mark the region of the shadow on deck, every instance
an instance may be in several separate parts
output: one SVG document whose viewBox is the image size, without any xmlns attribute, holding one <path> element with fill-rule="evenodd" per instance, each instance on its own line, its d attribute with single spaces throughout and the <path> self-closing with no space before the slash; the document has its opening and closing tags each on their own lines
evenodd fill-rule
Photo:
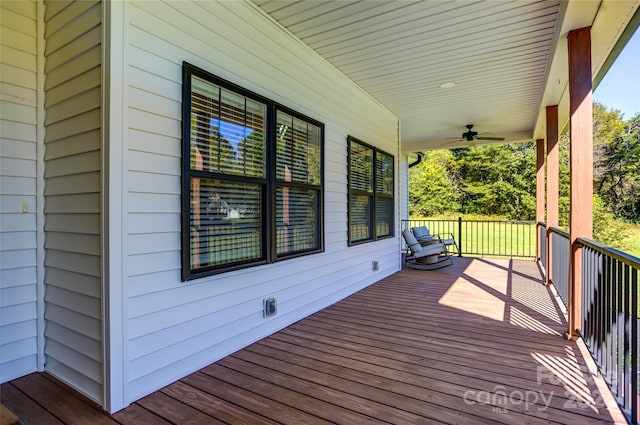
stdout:
<svg viewBox="0 0 640 425">
<path fill-rule="evenodd" d="M 435 271 L 419 271 L 406 269 L 138 401 L 112 416 L 104 414 L 42 374 L 33 374 L 2 385 L 2 401 L 27 423 L 45 423 L 43 418 L 53 419 L 52 423 L 184 424 L 253 423 L 318 424 L 330 423 L 351 424 L 385 423 L 400 424 L 439 423 L 566 424 L 627 423 L 607 389 L 590 371 L 594 369 L 582 344 L 562 339 L 566 323 L 552 292 L 542 285 L 536 263 L 525 261 L 456 258 L 454 266 Z"/>
</svg>

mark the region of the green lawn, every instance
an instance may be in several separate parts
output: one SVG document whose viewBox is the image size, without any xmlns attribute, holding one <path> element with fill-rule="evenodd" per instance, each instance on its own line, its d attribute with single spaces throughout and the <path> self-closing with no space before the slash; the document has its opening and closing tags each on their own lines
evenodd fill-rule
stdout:
<svg viewBox="0 0 640 425">
<path fill-rule="evenodd" d="M 536 227 L 534 222 L 524 223 L 513 222 L 509 224 L 501 224 L 506 221 L 501 217 L 453 214 L 448 215 L 429 217 L 411 217 L 411 226 L 426 224 L 434 234 L 441 233 L 453 233 L 456 240 L 462 243 L 462 250 L 465 255 L 516 257 L 534 258 L 536 251 Z M 600 238 L 597 229 L 593 239 L 634 256 L 640 258 L 640 224 L 635 224 L 615 221 L 601 231 Z M 458 217 L 463 217 L 462 234 L 459 236 Z"/>
<path fill-rule="evenodd" d="M 622 223 L 618 223 L 616 226 L 615 233 L 605 243 L 611 246 L 636 257 L 640 258 L 640 224 Z"/>
</svg>

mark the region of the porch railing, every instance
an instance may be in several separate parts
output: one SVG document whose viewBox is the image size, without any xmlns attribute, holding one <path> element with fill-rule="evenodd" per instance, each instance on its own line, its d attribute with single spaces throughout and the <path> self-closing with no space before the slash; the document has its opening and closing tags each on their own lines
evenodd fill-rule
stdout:
<svg viewBox="0 0 640 425">
<path fill-rule="evenodd" d="M 495 256 L 515 258 L 536 258 L 536 221 L 494 220 L 465 220 L 460 217 L 456 220 L 420 219 L 402 220 L 402 229 L 410 228 L 418 226 L 427 226 L 432 234 L 439 234 L 445 236 L 452 234 L 459 248 L 458 256 Z"/>
<path fill-rule="evenodd" d="M 570 237 L 569 233 L 562 229 L 557 227 L 551 227 L 551 248 L 552 252 L 551 265 L 551 275 L 550 279 L 566 307 L 568 304 L 568 296 L 570 257 Z"/>
<path fill-rule="evenodd" d="M 541 263 L 543 268 L 546 269 L 547 267 L 547 230 L 546 223 L 542 222 L 537 222 L 537 229 L 538 239 L 540 246 L 540 254 L 539 259 Z"/>
<path fill-rule="evenodd" d="M 585 238 L 578 238 L 577 243 L 582 244 L 582 292 L 581 305 L 582 319 L 579 330 L 582 337 L 618 403 L 632 424 L 639 424 L 639 411 L 638 364 L 640 360 L 638 350 L 638 323 L 640 315 L 638 303 L 638 279 L 640 272 L 640 259 L 613 248 Z M 564 230 L 556 227 L 550 227 L 552 258 L 546 260 L 551 262 L 551 280 L 563 302 L 568 305 L 570 258 L 570 234 Z"/>
<path fill-rule="evenodd" d="M 640 259 L 592 240 L 579 238 L 577 242 L 583 245 L 582 288 L 582 321 L 580 330 L 582 337 L 593 356 L 618 403 L 633 424 L 638 423 L 638 322 L 639 318 L 638 303 L 638 278 L 640 267 Z"/>
</svg>

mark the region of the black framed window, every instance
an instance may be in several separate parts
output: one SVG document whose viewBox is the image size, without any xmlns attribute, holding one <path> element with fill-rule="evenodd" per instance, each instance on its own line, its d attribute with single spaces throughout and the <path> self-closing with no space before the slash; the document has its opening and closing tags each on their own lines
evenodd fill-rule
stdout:
<svg viewBox="0 0 640 425">
<path fill-rule="evenodd" d="M 348 179 L 349 183 L 348 206 L 348 234 L 349 244 L 356 244 L 394 236 L 394 157 L 349 135 L 348 140 Z"/>
<path fill-rule="evenodd" d="M 182 195 L 182 278 L 186 280 L 230 270 L 321 251 L 323 247 L 322 231 L 323 205 L 322 198 L 323 124 L 322 124 L 184 62 L 183 67 L 183 172 Z"/>
<path fill-rule="evenodd" d="M 321 228 L 317 225 L 320 221 L 317 213 L 320 209 L 321 193 L 321 159 L 322 131 L 321 127 L 296 116 L 292 112 L 278 109 L 276 118 L 277 136 L 276 171 L 276 188 L 277 256 L 285 256 L 312 249 L 317 249 L 320 243 Z"/>
</svg>

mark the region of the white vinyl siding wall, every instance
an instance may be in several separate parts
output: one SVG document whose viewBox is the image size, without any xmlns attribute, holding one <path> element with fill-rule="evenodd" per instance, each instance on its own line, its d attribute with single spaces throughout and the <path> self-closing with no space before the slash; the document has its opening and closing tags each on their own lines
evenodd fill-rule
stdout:
<svg viewBox="0 0 640 425">
<path fill-rule="evenodd" d="M 2 113 L 0 117 L 0 382 L 4 382 L 38 370 L 38 339 L 37 228 L 37 153 L 37 106 L 38 98 L 37 81 L 37 22 L 36 2 L 31 1 L 1 1 L 0 5 L 0 109 Z"/>
<path fill-rule="evenodd" d="M 46 321 L 45 338 L 46 370 L 97 402 L 102 400 L 101 218 L 101 35 L 102 4 L 95 1 L 61 2 L 54 1 L 45 3 L 45 76 L 46 110 L 45 169 L 46 291 L 45 295 Z"/>
<path fill-rule="evenodd" d="M 141 2 L 129 3 L 128 99 L 127 204 L 128 218 L 126 223 L 128 256 L 125 266 L 128 277 L 125 287 L 128 299 L 127 312 L 129 397 L 132 401 L 334 302 L 398 270 L 399 266 L 399 216 L 396 208 L 396 237 L 349 248 L 347 242 L 347 134 L 352 135 L 395 155 L 398 161 L 398 119 L 330 65 L 247 2 Z M 187 61 L 216 75 L 285 105 L 325 124 L 325 180 L 325 252 L 270 264 L 212 276 L 184 283 L 180 281 L 181 75 L 182 61 Z M 262 317 L 262 299 L 272 295 L 278 299 L 278 315 L 268 319 Z M 380 263 L 380 271 L 371 270 L 374 259 Z M 396 170 L 396 207 L 400 182 Z"/>
</svg>

